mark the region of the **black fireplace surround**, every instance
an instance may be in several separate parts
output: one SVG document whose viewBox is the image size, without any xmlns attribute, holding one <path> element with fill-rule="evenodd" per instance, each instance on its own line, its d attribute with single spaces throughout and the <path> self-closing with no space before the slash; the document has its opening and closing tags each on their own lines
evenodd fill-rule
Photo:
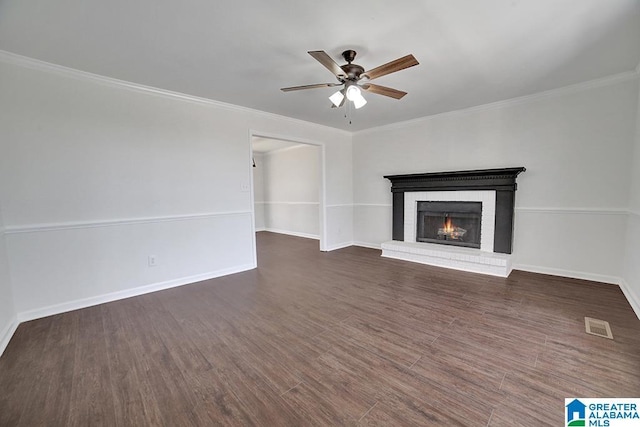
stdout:
<svg viewBox="0 0 640 427">
<path fill-rule="evenodd" d="M 499 253 L 512 254 L 514 208 L 515 204 L 516 178 L 518 174 L 525 171 L 524 167 L 459 171 L 383 176 L 391 181 L 391 190 L 393 198 L 393 216 L 392 239 L 398 241 L 404 241 L 404 192 L 441 191 L 459 191 L 492 190 L 496 192 L 494 246 L 493 251 Z M 477 246 L 470 246 L 479 248 L 479 241 Z"/>
</svg>

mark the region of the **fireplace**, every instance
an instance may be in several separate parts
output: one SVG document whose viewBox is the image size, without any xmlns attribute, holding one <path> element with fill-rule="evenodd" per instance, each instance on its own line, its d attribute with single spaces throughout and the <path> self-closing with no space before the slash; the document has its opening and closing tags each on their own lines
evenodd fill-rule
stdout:
<svg viewBox="0 0 640 427">
<path fill-rule="evenodd" d="M 384 176 L 391 181 L 392 202 L 392 240 L 381 244 L 382 256 L 437 266 L 505 277 L 510 274 L 513 241 L 516 176 L 525 171 L 524 167 L 427 173 Z"/>
<path fill-rule="evenodd" d="M 461 171 L 384 176 L 392 182 L 391 191 L 393 196 L 392 219 L 392 237 L 394 241 L 405 241 L 416 242 L 416 225 L 411 224 L 416 221 L 416 215 L 408 215 L 405 219 L 405 200 L 408 206 L 415 206 L 413 201 L 466 201 L 471 202 L 484 201 L 483 217 L 488 216 L 488 208 L 492 208 L 492 217 L 483 222 L 482 239 L 480 250 L 498 253 L 511 254 L 513 241 L 513 228 L 516 182 L 517 175 L 526 170 L 524 167 L 511 168 Z M 491 195 L 490 201 L 486 196 Z"/>
<path fill-rule="evenodd" d="M 421 201 L 417 203 L 416 241 L 423 242 L 468 247 L 480 249 L 481 245 L 481 234 L 482 202 L 441 201 Z"/>
</svg>

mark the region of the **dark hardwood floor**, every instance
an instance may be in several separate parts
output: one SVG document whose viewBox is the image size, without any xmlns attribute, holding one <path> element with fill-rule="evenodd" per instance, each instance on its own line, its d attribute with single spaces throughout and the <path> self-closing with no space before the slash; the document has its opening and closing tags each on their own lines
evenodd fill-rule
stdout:
<svg viewBox="0 0 640 427">
<path fill-rule="evenodd" d="M 469 426 L 564 425 L 564 397 L 640 397 L 640 323 L 617 286 L 514 271 L 508 280 L 380 258 L 380 251 L 352 247 L 328 253 L 319 253 L 317 241 L 259 232 L 259 269 L 21 324 L 0 361 L 0 426 L 136 426 L 151 425 L 184 426 L 232 425 L 283 426 L 292 425 Z M 584 315 L 610 321 L 615 341 L 585 334 Z"/>
</svg>

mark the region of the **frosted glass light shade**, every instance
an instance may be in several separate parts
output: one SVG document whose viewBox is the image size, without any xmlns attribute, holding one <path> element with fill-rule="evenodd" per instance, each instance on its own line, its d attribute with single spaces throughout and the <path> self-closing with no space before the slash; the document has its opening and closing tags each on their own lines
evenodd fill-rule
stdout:
<svg viewBox="0 0 640 427">
<path fill-rule="evenodd" d="M 333 104 L 337 107 L 339 107 L 342 102 L 344 98 L 344 95 L 340 92 L 342 91 L 338 91 L 329 97 L 329 98 Z"/>
<path fill-rule="evenodd" d="M 346 96 L 348 100 L 353 101 L 358 97 L 362 97 L 361 92 L 358 86 L 354 85 L 352 85 L 347 88 L 346 92 Z"/>
<path fill-rule="evenodd" d="M 356 109 L 358 109 L 364 106 L 367 102 L 365 98 L 359 92 L 358 96 L 353 99 L 353 102 Z"/>
<path fill-rule="evenodd" d="M 350 85 L 346 91 L 346 95 L 347 99 L 353 102 L 356 109 L 363 107 L 367 102 L 363 96 L 360 89 L 357 85 Z"/>
</svg>

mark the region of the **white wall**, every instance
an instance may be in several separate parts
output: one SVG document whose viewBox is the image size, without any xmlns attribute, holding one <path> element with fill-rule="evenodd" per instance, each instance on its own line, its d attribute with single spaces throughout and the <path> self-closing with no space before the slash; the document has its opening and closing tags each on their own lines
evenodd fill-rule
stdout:
<svg viewBox="0 0 640 427">
<path fill-rule="evenodd" d="M 255 267 L 250 192 L 240 190 L 251 182 L 250 134 L 255 131 L 283 135 L 291 139 L 306 139 L 325 144 L 326 164 L 334 174 L 350 184 L 351 170 L 343 164 L 343 156 L 351 157 L 350 135 L 345 132 L 269 114 L 128 85 L 5 54 L 0 59 L 0 198 L 4 211 L 7 249 L 16 309 L 21 321 L 92 304 Z M 351 203 L 351 189 L 329 183 L 326 198 L 341 203 Z M 328 243 L 339 241 L 342 227 L 352 227 L 351 221 L 329 223 L 326 231 Z M 157 256 L 157 267 L 148 266 L 148 255 Z"/>
<path fill-rule="evenodd" d="M 318 146 L 299 144 L 294 146 L 265 153 L 261 160 L 263 187 L 263 204 L 265 229 L 271 231 L 318 239 L 320 231 L 319 220 L 321 177 L 320 171 L 321 161 L 321 152 Z"/>
<path fill-rule="evenodd" d="M 619 279 L 625 247 L 619 242 L 626 229 L 626 216 L 631 168 L 630 154 L 635 130 L 635 108 L 638 89 L 637 79 L 626 78 L 571 88 L 508 102 L 426 118 L 392 126 L 360 132 L 354 135 L 354 165 L 355 241 L 361 244 L 375 246 L 391 238 L 391 201 L 390 184 L 382 175 L 421 172 L 525 166 L 528 170 L 519 176 L 516 197 L 516 224 L 514 248 L 515 268 L 614 282 Z"/>
<path fill-rule="evenodd" d="M 13 297 L 13 293 L 9 271 L 8 262 L 6 251 L 4 229 L 1 208 L 0 206 L 0 356 L 1 356 L 17 326 L 17 320 Z"/>
<path fill-rule="evenodd" d="M 629 211 L 628 226 L 626 236 L 626 248 L 622 287 L 624 292 L 639 318 L 640 316 L 640 89 L 638 92 L 638 100 L 636 130 L 634 150 L 631 157 L 633 162 L 631 184 L 629 202 Z"/>
</svg>

